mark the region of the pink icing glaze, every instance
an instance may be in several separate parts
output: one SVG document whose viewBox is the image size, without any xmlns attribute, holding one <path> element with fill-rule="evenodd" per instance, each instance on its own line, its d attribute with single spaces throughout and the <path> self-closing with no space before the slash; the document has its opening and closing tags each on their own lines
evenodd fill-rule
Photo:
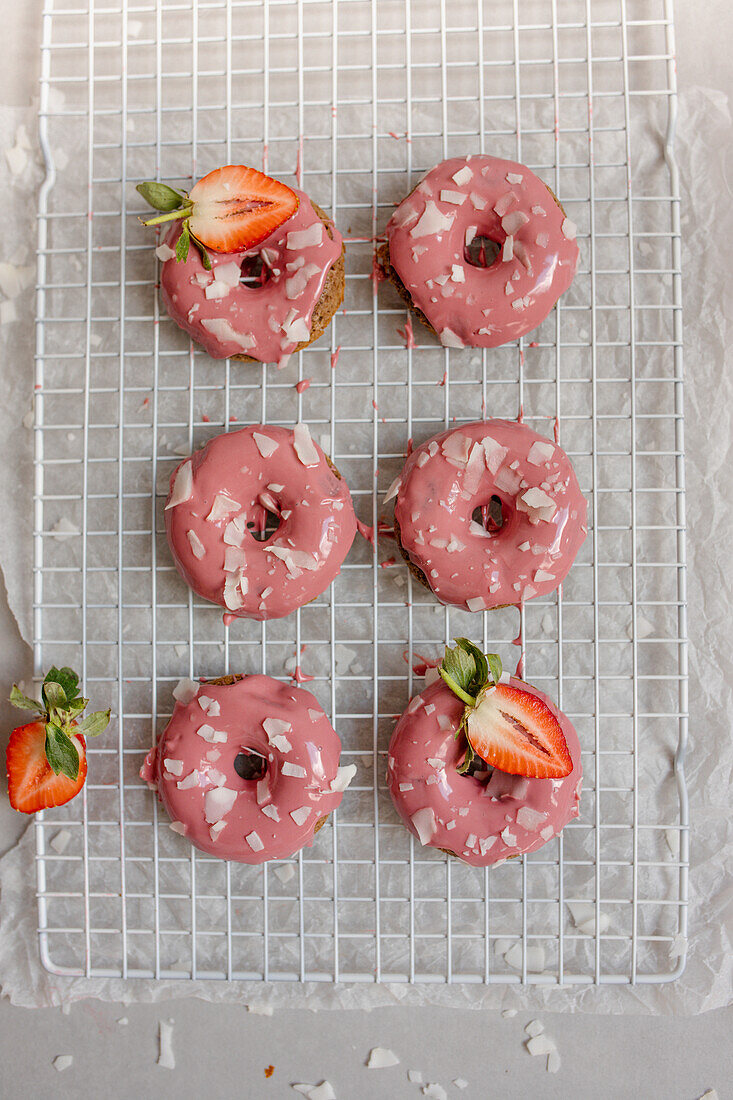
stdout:
<svg viewBox="0 0 733 1100">
<path fill-rule="evenodd" d="M 581 492 L 569 458 L 561 448 L 521 423 L 495 419 L 465 425 L 441 433 L 417 448 L 408 459 L 399 478 L 395 511 L 401 542 L 411 561 L 423 571 L 432 590 L 441 602 L 476 611 L 520 602 L 555 590 L 567 574 L 586 535 L 587 503 Z M 471 519 L 475 508 L 488 505 L 494 494 L 501 499 L 503 526 L 490 532 Z"/>
<path fill-rule="evenodd" d="M 347 484 L 332 471 L 322 450 L 312 440 L 304 423 L 293 429 L 258 424 L 214 438 L 178 466 L 172 475 L 164 516 L 169 545 L 179 572 L 199 596 L 225 607 L 229 614 L 263 620 L 283 617 L 318 596 L 335 578 L 356 534 L 356 521 Z M 267 541 L 256 541 L 249 528 L 260 529 L 269 510 L 280 518 L 279 528 Z"/>
<path fill-rule="evenodd" d="M 315 824 L 338 807 L 355 767 L 342 770 L 333 792 L 330 785 L 337 779 L 341 743 L 316 698 L 308 690 L 283 684 L 265 675 L 251 675 L 228 686 L 202 682 L 191 700 L 176 703 L 172 717 L 141 769 L 140 776 L 153 786 L 172 820 L 196 848 L 220 858 L 251 864 L 288 857 L 306 845 L 312 846 Z M 238 753 L 251 751 L 267 759 L 267 769 L 262 780 L 243 780 L 233 766 Z M 224 828 L 212 828 L 216 821 L 224 821 Z M 208 797 L 219 788 L 225 793 Z"/>
<path fill-rule="evenodd" d="M 495 347 L 516 339 L 538 326 L 573 281 L 579 256 L 574 224 L 567 219 L 544 183 L 524 165 L 485 155 L 451 158 L 434 167 L 396 209 L 386 228 L 391 262 L 415 305 L 421 310 L 446 346 Z M 495 242 L 502 249 L 494 262 L 487 267 L 474 266 L 466 258 L 464 249 L 474 238 L 483 236 Z"/>
<path fill-rule="evenodd" d="M 185 262 L 179 263 L 172 256 L 164 261 L 161 273 L 161 289 L 164 302 L 171 318 L 216 359 L 243 353 L 264 363 L 276 362 L 282 367 L 300 343 L 309 340 L 313 311 L 321 295 L 328 272 L 341 255 L 343 238 L 329 221 L 330 236 L 306 194 L 297 190 L 299 206 L 295 214 L 253 251 L 224 254 L 210 253 L 212 272 L 205 271 L 198 249 L 192 246 Z M 230 265 L 240 268 L 245 259 L 260 256 L 269 277 L 261 286 L 254 287 L 241 283 Z M 223 297 L 207 297 L 218 271 L 223 268 L 226 279 L 233 278 L 236 284 L 230 288 L 221 279 L 215 291 Z M 174 250 L 181 224 L 176 223 L 166 238 L 167 247 Z"/>
<path fill-rule="evenodd" d="M 465 706 L 440 679 L 433 683 L 413 699 L 397 723 L 389 746 L 387 782 L 395 807 L 408 831 L 419 836 L 412 816 L 424 810 L 421 822 L 430 834 L 427 846 L 447 849 L 472 866 L 485 866 L 540 848 L 578 814 L 582 774 L 579 742 L 572 724 L 544 693 L 512 676 L 507 681 L 545 702 L 561 725 L 573 763 L 572 773 L 560 780 L 529 779 L 493 770 L 491 778 L 459 775 L 456 768 L 462 761 L 466 746 L 465 738 L 454 736 Z"/>
</svg>

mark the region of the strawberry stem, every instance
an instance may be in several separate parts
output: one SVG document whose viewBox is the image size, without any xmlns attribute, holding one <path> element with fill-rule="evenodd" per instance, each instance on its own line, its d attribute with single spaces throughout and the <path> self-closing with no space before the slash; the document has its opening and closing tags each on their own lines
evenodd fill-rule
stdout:
<svg viewBox="0 0 733 1100">
<path fill-rule="evenodd" d="M 177 210 L 167 213 L 145 220 L 141 218 L 140 220 L 144 226 L 148 227 L 152 226 L 156 226 L 167 222 L 189 218 L 193 210 L 193 204 L 189 204 Z"/>
<path fill-rule="evenodd" d="M 438 670 L 440 675 L 456 696 L 464 702 L 467 706 L 474 707 L 476 704 L 476 698 L 470 695 L 460 687 L 452 677 L 441 667 Z"/>
</svg>

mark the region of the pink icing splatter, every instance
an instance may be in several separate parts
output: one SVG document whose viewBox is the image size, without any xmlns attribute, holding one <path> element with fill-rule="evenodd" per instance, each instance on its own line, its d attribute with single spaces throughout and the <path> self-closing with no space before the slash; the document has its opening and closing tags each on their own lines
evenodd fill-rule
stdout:
<svg viewBox="0 0 733 1100">
<path fill-rule="evenodd" d="M 301 394 L 309 388 L 311 384 L 311 378 L 305 378 L 296 383 L 294 387 L 299 394 Z"/>
</svg>

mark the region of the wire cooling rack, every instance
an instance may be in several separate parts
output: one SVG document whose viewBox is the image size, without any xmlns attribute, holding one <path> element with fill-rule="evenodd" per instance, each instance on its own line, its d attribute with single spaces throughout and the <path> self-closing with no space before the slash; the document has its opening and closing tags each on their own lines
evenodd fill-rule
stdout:
<svg viewBox="0 0 733 1100">
<path fill-rule="evenodd" d="M 37 816 L 39 947 L 44 966 L 65 975 L 378 982 L 617 983 L 666 981 L 682 972 L 687 896 L 687 808 L 682 767 L 686 730 L 685 574 L 679 194 L 672 148 L 676 107 L 671 3 L 660 0 L 524 0 L 314 0 L 45 0 L 40 134 L 49 173 L 40 195 L 36 392 L 35 671 L 56 662 L 77 665 L 94 706 L 113 704 L 113 726 L 90 750 L 90 778 L 82 796 L 64 808 Z M 332 590 L 284 621 L 222 625 L 220 610 L 191 596 L 173 568 L 163 534 L 161 503 L 174 462 L 210 437 L 243 423 L 307 421 L 349 482 L 362 521 L 379 524 L 381 494 L 400 469 L 408 443 L 482 414 L 515 417 L 520 409 L 529 424 L 550 435 L 555 424 L 589 501 L 590 536 L 560 595 L 478 617 L 443 608 L 405 572 L 390 538 L 356 544 Z M 392 810 L 384 785 L 385 754 L 394 719 L 421 683 L 412 666 L 458 633 L 481 640 L 559 701 L 579 730 L 586 771 L 580 819 L 538 852 L 485 872 L 416 845 Z M 152 236 L 138 224 L 137 180 L 156 177 L 184 186 L 218 164 L 259 163 L 288 182 L 296 170 L 309 194 L 332 214 L 347 239 L 347 300 L 324 337 L 284 369 L 210 360 L 160 310 Z M 207 859 L 172 832 L 137 771 L 167 717 L 178 677 L 261 671 L 285 679 L 298 663 L 331 716 L 358 777 L 312 848 L 285 862 L 254 868 Z M 578 225 L 582 265 L 572 288 L 533 338 L 487 352 L 443 349 L 416 324 L 417 348 L 405 348 L 403 307 L 392 288 L 373 282 L 373 246 L 395 203 L 441 158 L 478 150 L 525 161 L 548 182 Z M 579 920 L 575 902 L 592 905 Z"/>
</svg>

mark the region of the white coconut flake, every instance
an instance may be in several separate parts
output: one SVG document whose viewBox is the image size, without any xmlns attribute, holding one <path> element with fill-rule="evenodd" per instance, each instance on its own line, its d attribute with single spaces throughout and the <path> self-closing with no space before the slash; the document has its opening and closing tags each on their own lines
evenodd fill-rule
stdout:
<svg viewBox="0 0 733 1100">
<path fill-rule="evenodd" d="M 450 229 L 455 218 L 455 213 L 444 214 L 439 210 L 434 201 L 428 200 L 422 215 L 410 232 L 411 238 L 417 238 L 429 235 L 436 235 Z"/>
<path fill-rule="evenodd" d="M 546 213 L 545 209 L 540 205 L 535 205 L 531 207 L 531 212 L 536 216 L 545 217 Z"/>
<path fill-rule="evenodd" d="M 176 253 L 168 244 L 164 242 L 159 245 L 155 250 L 155 255 L 162 263 L 172 259 L 175 259 Z"/>
<path fill-rule="evenodd" d="M 183 772 L 184 761 L 179 759 L 164 758 L 163 763 L 166 770 L 172 775 L 181 776 Z"/>
<path fill-rule="evenodd" d="M 169 824 L 169 828 L 174 832 L 181 836 L 185 836 L 187 832 L 187 826 L 182 822 L 175 821 L 171 821 Z"/>
<path fill-rule="evenodd" d="M 451 281 L 457 283 L 465 283 L 465 270 L 463 266 L 458 264 L 452 264 L 451 277 Z"/>
<path fill-rule="evenodd" d="M 323 239 L 324 227 L 320 219 L 305 229 L 292 231 L 287 234 L 286 239 L 286 248 L 291 251 L 300 251 L 306 248 L 321 246 Z"/>
<path fill-rule="evenodd" d="M 185 706 L 196 697 L 200 687 L 198 682 L 189 678 L 182 678 L 177 684 L 172 693 L 175 700 Z"/>
<path fill-rule="evenodd" d="M 241 594 L 239 581 L 236 576 L 227 576 L 223 589 L 223 597 L 225 605 L 229 611 L 237 611 L 242 607 L 244 602 Z"/>
<path fill-rule="evenodd" d="M 209 824 L 213 824 L 221 820 L 233 807 L 237 797 L 238 791 L 221 786 L 208 791 L 204 797 L 205 820 Z"/>
<path fill-rule="evenodd" d="M 282 764 L 281 773 L 284 775 L 297 778 L 305 778 L 306 774 L 305 768 L 300 765 L 298 765 L 287 761 Z"/>
<path fill-rule="evenodd" d="M 523 179 L 523 174 L 513 173 L 510 172 L 506 174 L 506 178 L 507 182 L 513 185 L 521 184 Z"/>
<path fill-rule="evenodd" d="M 512 260 L 514 255 L 514 241 L 512 236 L 507 236 L 504 242 L 502 252 L 502 261 L 507 262 Z"/>
<path fill-rule="evenodd" d="M 446 347 L 461 348 L 465 346 L 462 340 L 450 328 L 446 327 L 438 334 L 442 345 Z"/>
<path fill-rule="evenodd" d="M 508 236 L 514 236 L 529 220 L 528 216 L 521 210 L 517 210 L 506 214 L 501 221 L 502 228 Z"/>
<path fill-rule="evenodd" d="M 211 508 L 205 519 L 209 522 L 218 522 L 226 518 L 234 512 L 240 512 L 242 507 L 240 503 L 234 500 L 223 493 L 216 493 Z"/>
<path fill-rule="evenodd" d="M 280 817 L 279 813 L 277 809 L 274 805 L 267 805 L 262 807 L 261 812 L 266 816 L 276 822 L 280 822 Z"/>
<path fill-rule="evenodd" d="M 465 1079 L 460 1077 L 453 1080 L 453 1084 L 457 1089 L 462 1090 L 466 1089 L 470 1083 Z"/>
<path fill-rule="evenodd" d="M 218 731 L 208 724 L 204 724 L 195 731 L 206 742 L 211 744 L 226 743 L 228 739 L 227 733 L 223 731 Z"/>
<path fill-rule="evenodd" d="M 72 835 L 70 831 L 66 829 L 61 829 L 50 840 L 50 847 L 58 854 L 63 854 L 72 839 Z"/>
<path fill-rule="evenodd" d="M 561 230 L 563 234 L 567 239 L 572 240 L 576 239 L 577 229 L 576 224 L 568 218 L 565 218 L 561 226 Z"/>
<path fill-rule="evenodd" d="M 62 1072 L 71 1067 L 73 1063 L 73 1056 L 67 1054 L 65 1055 L 57 1055 L 53 1060 L 53 1066 L 58 1072 Z"/>
<path fill-rule="evenodd" d="M 442 189 L 439 196 L 441 201 L 458 206 L 462 205 L 467 196 L 463 193 L 447 189 Z"/>
<path fill-rule="evenodd" d="M 407 1071 L 407 1075 L 408 1079 L 411 1083 L 418 1084 L 423 1084 L 423 1076 L 421 1071 L 413 1070 L 412 1069 Z"/>
<path fill-rule="evenodd" d="M 447 1094 L 444 1088 L 439 1083 L 429 1083 L 423 1087 L 422 1094 L 432 1100 L 447 1100 Z"/>
<path fill-rule="evenodd" d="M 528 972 L 539 973 L 543 971 L 545 963 L 545 953 L 544 948 L 540 945 L 529 945 L 526 950 L 526 963 Z M 514 969 L 521 971 L 523 962 L 522 943 L 514 943 L 504 954 L 504 958 L 508 965 Z"/>
<path fill-rule="evenodd" d="M 304 317 L 300 316 L 294 306 L 282 324 L 281 329 L 287 340 L 296 344 L 308 340 L 310 336 L 310 331 Z"/>
<path fill-rule="evenodd" d="M 178 470 L 175 477 L 169 500 L 165 506 L 165 510 L 172 508 L 190 499 L 193 494 L 193 481 L 192 464 L 190 460 L 181 465 Z"/>
<path fill-rule="evenodd" d="M 202 319 L 201 324 L 202 328 L 222 344 L 233 343 L 242 350 L 246 351 L 252 349 L 255 345 L 254 337 L 247 333 L 238 333 L 226 318 L 213 318 L 211 319 Z"/>
<path fill-rule="evenodd" d="M 390 1048 L 374 1047 L 370 1052 L 367 1063 L 367 1068 L 375 1068 L 377 1069 L 388 1068 L 399 1064 L 399 1059 Z"/>
<path fill-rule="evenodd" d="M 473 192 L 469 196 L 472 204 L 475 209 L 480 210 L 485 209 L 487 202 L 485 198 L 477 193 Z"/>
<path fill-rule="evenodd" d="M 275 868 L 274 873 L 283 884 L 285 884 L 294 878 L 296 873 L 294 866 L 291 864 L 285 864 Z"/>
<path fill-rule="evenodd" d="M 336 775 L 329 786 L 332 793 L 340 793 L 346 790 L 356 774 L 357 768 L 357 764 L 351 764 L 338 767 Z"/>
<path fill-rule="evenodd" d="M 531 446 L 527 456 L 527 461 L 531 464 L 537 466 L 546 464 L 553 459 L 555 451 L 554 445 L 550 442 L 537 440 Z"/>
<path fill-rule="evenodd" d="M 531 1038 L 536 1037 L 544 1032 L 544 1026 L 540 1020 L 535 1019 L 528 1022 L 524 1029 L 527 1035 Z"/>
<path fill-rule="evenodd" d="M 264 844 L 256 831 L 253 830 L 251 833 L 246 835 L 245 839 L 252 850 L 256 852 L 262 851 L 264 848 Z"/>
<path fill-rule="evenodd" d="M 468 609 L 472 612 L 476 612 L 486 610 L 487 606 L 486 601 L 484 597 L 479 596 L 470 598 L 466 601 Z"/>
<path fill-rule="evenodd" d="M 299 1084 L 294 1084 L 291 1086 L 293 1090 L 305 1096 L 309 1100 L 336 1100 L 336 1095 L 331 1084 L 328 1080 L 324 1079 L 320 1084 L 316 1085 L 307 1084 L 303 1083 Z"/>
<path fill-rule="evenodd" d="M 455 173 L 451 177 L 454 183 L 455 183 L 459 186 L 463 186 L 469 182 L 473 177 L 473 173 L 469 166 L 465 165 Z"/>
<path fill-rule="evenodd" d="M 221 832 L 226 826 L 228 822 L 221 820 L 217 822 L 210 827 L 209 831 L 212 841 L 216 841 L 218 837 Z"/>
<path fill-rule="evenodd" d="M 202 559 L 205 555 L 206 551 L 204 546 L 197 534 L 193 529 L 189 529 L 186 533 L 193 555 L 198 559 Z"/>
<path fill-rule="evenodd" d="M 302 806 L 291 811 L 290 812 L 290 816 L 297 826 L 300 827 L 307 821 L 311 813 L 312 807 L 306 806 Z"/>
<path fill-rule="evenodd" d="M 526 1050 L 533 1056 L 544 1056 L 556 1051 L 556 1047 L 552 1039 L 547 1035 L 543 1033 L 530 1038 L 526 1043 Z"/>
<path fill-rule="evenodd" d="M 542 822 L 546 820 L 547 814 L 533 809 L 527 806 L 522 806 L 517 813 L 516 820 L 518 825 L 530 831 L 536 831 Z"/>
<path fill-rule="evenodd" d="M 186 777 L 178 781 L 176 785 L 178 789 L 182 790 L 193 789 L 199 785 L 199 773 L 197 769 L 193 769 Z"/>
<path fill-rule="evenodd" d="M 391 499 L 397 496 L 401 485 L 401 475 L 399 475 L 391 484 L 383 500 L 383 503 L 387 503 Z"/>
<path fill-rule="evenodd" d="M 262 457 L 266 459 L 270 457 L 278 447 L 278 443 L 270 437 L 254 431 L 253 438 L 255 443 Z"/>
<path fill-rule="evenodd" d="M 424 846 L 428 844 L 434 835 L 436 830 L 436 822 L 434 810 L 428 806 L 415 812 L 411 817 L 411 821 L 417 832 L 420 843 Z"/>
<path fill-rule="evenodd" d="M 320 462 L 320 457 L 313 441 L 307 424 L 303 423 L 297 423 L 293 430 L 293 444 L 297 457 L 304 466 L 309 467 L 317 466 Z"/>
<path fill-rule="evenodd" d="M 405 792 L 410 791 L 414 789 L 414 784 L 408 781 L 408 782 L 399 783 L 399 792 Z"/>
<path fill-rule="evenodd" d="M 173 1031 L 173 1020 L 159 1020 L 159 1051 L 157 1059 L 157 1065 L 167 1069 L 174 1069 L 176 1064 L 172 1045 Z"/>
<path fill-rule="evenodd" d="M 561 1058 L 559 1053 L 556 1049 L 549 1052 L 547 1060 L 546 1069 L 548 1073 L 557 1073 L 561 1067 Z"/>
<path fill-rule="evenodd" d="M 216 717 L 220 715 L 220 705 L 219 701 L 204 695 L 199 695 L 197 700 L 202 709 L 209 717 Z"/>
</svg>

